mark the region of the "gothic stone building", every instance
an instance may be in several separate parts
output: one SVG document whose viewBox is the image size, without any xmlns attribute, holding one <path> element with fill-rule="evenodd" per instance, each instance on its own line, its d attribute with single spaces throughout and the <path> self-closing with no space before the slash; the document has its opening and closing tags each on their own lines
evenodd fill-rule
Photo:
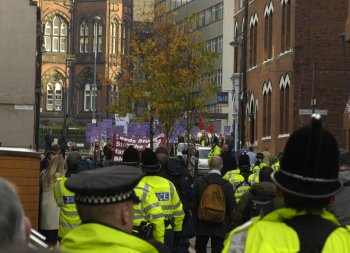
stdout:
<svg viewBox="0 0 350 253">
<path fill-rule="evenodd" d="M 317 100 L 316 109 L 324 110 L 323 123 L 336 137 L 340 147 L 345 148 L 345 132 L 343 128 L 344 101 L 343 84 L 343 56 L 342 41 L 338 35 L 343 32 L 347 16 L 347 0 L 319 1 L 287 0 L 257 0 L 249 1 L 248 14 L 248 19 L 244 21 L 244 0 L 237 0 L 235 4 L 234 17 L 234 35 L 238 41 L 242 41 L 242 26 L 247 22 L 247 97 L 244 109 L 245 113 L 245 134 L 247 143 L 252 144 L 261 151 L 267 148 L 274 154 L 282 151 L 289 136 L 295 129 L 308 123 L 310 119 L 309 113 L 312 108 L 311 101 L 313 97 Z M 239 71 L 240 46 L 235 51 L 234 73 Z"/>
<path fill-rule="evenodd" d="M 109 117 L 108 106 L 117 98 L 116 77 L 120 70 L 120 56 L 127 52 L 129 33 L 131 27 L 132 9 L 128 1 L 112 0 L 40 0 L 38 4 L 41 12 L 43 47 L 42 58 L 42 67 L 41 71 L 42 79 L 41 124 L 48 125 L 63 125 L 65 115 L 68 125 L 84 125 L 92 120 L 94 106 L 96 102 L 96 119 Z M 94 70 L 95 50 L 97 50 L 96 57 L 96 80 L 97 92 L 94 83 Z"/>
</svg>

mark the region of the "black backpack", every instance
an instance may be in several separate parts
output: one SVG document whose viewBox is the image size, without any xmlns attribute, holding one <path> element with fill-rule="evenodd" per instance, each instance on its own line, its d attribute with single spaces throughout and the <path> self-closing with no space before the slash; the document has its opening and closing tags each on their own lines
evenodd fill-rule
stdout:
<svg viewBox="0 0 350 253">
<path fill-rule="evenodd" d="M 253 195 L 252 199 L 249 205 L 249 212 L 250 218 L 253 217 L 261 215 L 262 217 L 269 213 L 275 209 L 274 198 L 276 197 L 272 196 L 269 196 L 258 194 Z"/>
</svg>

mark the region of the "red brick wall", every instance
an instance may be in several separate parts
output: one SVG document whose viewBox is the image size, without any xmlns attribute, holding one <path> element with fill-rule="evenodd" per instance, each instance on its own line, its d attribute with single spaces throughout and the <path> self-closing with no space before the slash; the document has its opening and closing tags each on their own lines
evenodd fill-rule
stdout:
<svg viewBox="0 0 350 253">
<path fill-rule="evenodd" d="M 341 40 L 338 35 L 344 30 L 344 26 L 347 16 L 347 0 L 323 1 L 311 1 L 291 0 L 291 33 L 290 42 L 292 51 L 281 56 L 281 0 L 273 0 L 273 47 L 272 51 L 273 57 L 272 61 L 264 62 L 264 38 L 265 20 L 264 15 L 265 5 L 271 2 L 255 0 L 249 6 L 248 23 L 251 15 L 257 12 L 258 16 L 258 32 L 257 67 L 247 71 L 247 91 L 253 93 L 259 106 L 256 123 L 258 128 L 256 138 L 257 144 L 256 151 L 262 151 L 267 147 L 274 155 L 283 150 L 288 137 L 279 138 L 280 114 L 280 92 L 279 83 L 281 75 L 288 74 L 291 79 L 289 103 L 289 127 L 290 133 L 297 128 L 309 122 L 309 116 L 299 116 L 299 108 L 311 109 L 312 64 L 315 60 L 318 64 L 316 87 L 318 101 L 317 108 L 328 110 L 328 116 L 324 116 L 324 125 L 337 137 L 340 147 L 345 147 L 345 132 L 343 128 L 343 113 L 344 109 L 343 94 L 343 72 Z M 263 96 L 262 91 L 263 83 L 270 80 L 272 84 L 272 105 L 271 140 L 262 140 L 263 118 Z M 244 11 L 240 11 L 236 16 L 240 34 Z M 249 25 L 248 27 L 248 60 L 249 58 Z M 247 133 L 249 132 L 249 125 L 246 125 Z M 248 134 L 246 140 L 249 141 Z"/>
</svg>

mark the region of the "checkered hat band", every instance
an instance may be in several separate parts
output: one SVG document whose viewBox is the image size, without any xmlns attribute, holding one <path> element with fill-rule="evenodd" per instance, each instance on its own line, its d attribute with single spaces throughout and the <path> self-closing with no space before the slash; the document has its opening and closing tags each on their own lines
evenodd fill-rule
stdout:
<svg viewBox="0 0 350 253">
<path fill-rule="evenodd" d="M 76 194 L 75 197 L 76 202 L 81 204 L 92 205 L 98 205 L 109 204 L 118 203 L 124 201 L 128 199 L 132 196 L 133 192 L 133 190 L 125 193 L 119 193 L 115 195 L 109 196 L 91 196 Z"/>
</svg>

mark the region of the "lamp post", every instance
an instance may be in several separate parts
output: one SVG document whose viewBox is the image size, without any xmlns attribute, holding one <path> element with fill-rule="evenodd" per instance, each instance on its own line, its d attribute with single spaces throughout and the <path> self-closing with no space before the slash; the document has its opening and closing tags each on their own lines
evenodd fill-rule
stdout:
<svg viewBox="0 0 350 253">
<path fill-rule="evenodd" d="M 240 48 L 240 71 L 238 75 L 234 72 L 231 78 L 233 82 L 235 98 L 235 104 L 236 112 L 234 112 L 233 116 L 234 116 L 235 138 L 235 149 L 238 150 L 244 142 L 243 143 L 242 136 L 245 134 L 241 132 L 245 129 L 243 127 L 244 121 L 239 122 L 241 117 L 241 120 L 243 116 L 239 117 L 240 114 L 244 114 L 244 107 L 242 102 L 242 98 L 240 102 L 240 95 L 241 91 L 243 91 L 242 79 L 243 73 L 243 56 L 242 43 L 235 38 L 234 39 L 233 41 L 229 43 L 229 45 L 235 48 L 241 47 Z"/>
<path fill-rule="evenodd" d="M 94 50 L 94 76 L 92 88 L 92 96 L 93 108 L 92 119 L 92 123 L 96 123 L 96 117 L 97 97 L 97 76 L 96 71 L 98 45 L 98 33 L 99 23 L 101 22 L 101 18 L 99 16 L 95 16 L 93 19 L 94 23 L 94 46 L 93 44 Z"/>
<path fill-rule="evenodd" d="M 67 121 L 69 114 L 69 91 L 71 84 L 71 70 L 70 72 L 73 62 L 74 64 L 75 58 L 70 55 L 66 60 L 66 83 L 64 91 L 64 96 L 65 104 L 63 105 L 64 111 L 64 136 L 67 141 L 67 132 L 68 128 L 67 125 Z"/>
</svg>

